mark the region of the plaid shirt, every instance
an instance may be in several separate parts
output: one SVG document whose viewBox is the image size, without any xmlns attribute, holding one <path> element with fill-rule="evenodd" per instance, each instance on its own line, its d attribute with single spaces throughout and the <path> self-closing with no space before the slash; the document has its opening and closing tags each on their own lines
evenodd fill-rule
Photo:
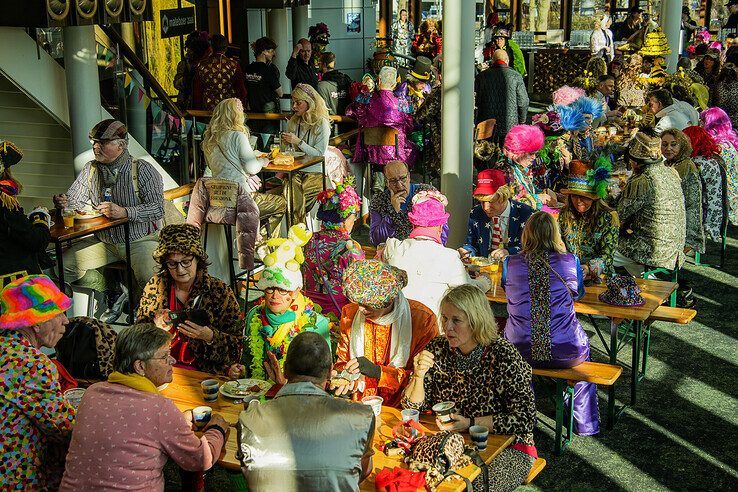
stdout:
<svg viewBox="0 0 738 492">
<path fill-rule="evenodd" d="M 119 171 L 120 175 L 111 189 L 112 195 L 112 202 L 125 208 L 130 222 L 130 240 L 134 241 L 152 233 L 158 229 L 157 222 L 163 218 L 163 184 L 162 177 L 152 165 L 144 160 L 138 160 L 138 195 L 134 189 L 131 174 L 132 160 L 128 159 L 121 167 Z M 87 163 L 67 192 L 69 207 L 76 208 L 82 208 L 90 202 L 96 207 L 103 201 L 103 195 L 106 187 L 103 183 L 101 172 L 97 169 L 93 174 L 91 183 L 89 175 L 92 165 L 103 165 L 92 161 Z M 114 227 L 94 234 L 100 241 L 110 244 L 119 244 L 125 242 L 125 233 L 123 227 Z"/>
</svg>

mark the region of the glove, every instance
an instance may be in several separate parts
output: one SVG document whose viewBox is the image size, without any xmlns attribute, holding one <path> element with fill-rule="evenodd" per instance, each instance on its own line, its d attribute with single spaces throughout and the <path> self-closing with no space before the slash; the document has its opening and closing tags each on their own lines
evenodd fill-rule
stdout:
<svg viewBox="0 0 738 492">
<path fill-rule="evenodd" d="M 28 216 L 29 220 L 33 223 L 40 221 L 46 224 L 47 227 L 51 228 L 51 217 L 48 211 L 45 207 L 37 207 L 32 210 Z"/>
<path fill-rule="evenodd" d="M 381 377 L 381 367 L 378 365 L 373 363 L 368 359 L 364 356 L 356 358 L 359 365 L 359 372 L 365 376 L 379 380 Z"/>
</svg>

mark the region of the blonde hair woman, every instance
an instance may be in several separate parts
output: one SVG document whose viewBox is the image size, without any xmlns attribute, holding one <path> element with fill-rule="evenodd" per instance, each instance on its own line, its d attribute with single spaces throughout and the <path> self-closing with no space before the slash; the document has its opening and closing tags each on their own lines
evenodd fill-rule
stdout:
<svg viewBox="0 0 738 492">
<path fill-rule="evenodd" d="M 337 149 L 329 146 L 331 130 L 329 115 L 325 102 L 313 87 L 307 84 L 301 83 L 294 88 L 291 94 L 293 115 L 288 122 L 287 132 L 282 133 L 282 141 L 295 146 L 296 150 L 312 157 L 324 156 L 326 160 L 326 172 L 333 182 L 341 182 L 349 173 L 345 158 Z M 293 200 L 292 223 L 304 222 L 306 212 L 314 206 L 318 192 L 323 188 L 323 175 L 319 172 L 321 168 L 320 163 L 306 169 L 313 172 L 302 172 L 294 173 L 292 179 Z"/>
<path fill-rule="evenodd" d="M 257 159 L 249 141 L 249 131 L 245 124 L 245 115 L 241 101 L 235 97 L 221 101 L 214 109 L 210 123 L 204 133 L 203 146 L 207 167 L 205 175 L 236 182 L 249 192 L 259 208 L 261 218 L 269 218 L 268 234 L 273 237 L 276 233 L 286 209 L 286 200 L 278 194 L 258 193 L 262 183 L 257 175 L 268 161 Z"/>
<path fill-rule="evenodd" d="M 502 282 L 508 302 L 507 308 L 509 316 L 504 331 L 505 337 L 517 347 L 523 357 L 534 367 L 573 367 L 589 359 L 589 341 L 577 318 L 573 303 L 584 295 L 583 273 L 579 260 L 575 255 L 566 252 L 557 220 L 547 212 L 535 212 L 526 223 L 522 238 L 522 254 L 507 257 L 503 263 Z M 578 383 L 575 387 L 574 406 L 574 431 L 580 435 L 592 435 L 599 433 L 599 417 L 597 401 L 596 386 L 588 383 Z"/>
<path fill-rule="evenodd" d="M 513 490 L 525 479 L 537 455 L 533 440 L 536 410 L 531 385 L 532 370 L 511 343 L 498 335 L 497 326 L 485 294 L 479 288 L 469 285 L 461 285 L 448 291 L 441 301 L 440 320 L 445 335 L 434 338 L 414 359 L 414 371 L 402 397 L 403 408 L 431 409 L 433 405 L 446 401 L 454 401 L 456 413 L 452 413 L 450 423 L 436 422 L 441 429 L 464 432 L 474 425 L 486 426 L 493 434 L 511 434 L 516 436 L 514 444 L 502 452 L 489 466 L 495 473 L 489 473 L 489 490 Z"/>
</svg>

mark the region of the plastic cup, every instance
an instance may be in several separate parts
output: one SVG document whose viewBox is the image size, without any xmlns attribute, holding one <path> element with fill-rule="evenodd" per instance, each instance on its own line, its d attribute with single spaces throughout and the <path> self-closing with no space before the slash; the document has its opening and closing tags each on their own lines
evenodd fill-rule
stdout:
<svg viewBox="0 0 738 492">
<path fill-rule="evenodd" d="M 449 401 L 445 401 L 433 405 L 432 410 L 436 415 L 439 420 L 443 423 L 448 423 L 452 421 L 451 414 L 455 412 L 455 402 Z"/>
<path fill-rule="evenodd" d="M 404 422 L 412 421 L 419 422 L 419 411 L 415 409 L 404 409 L 406 410 L 402 410 L 401 415 L 403 423 Z"/>
<path fill-rule="evenodd" d="M 487 427 L 479 425 L 474 425 L 469 428 L 469 432 L 471 439 L 478 450 L 481 451 L 485 450 L 487 446 L 487 442 L 489 434 L 489 430 Z"/>
<path fill-rule="evenodd" d="M 197 406 L 192 411 L 194 424 L 197 429 L 201 429 L 205 427 L 210 420 L 212 415 L 212 408 L 208 406 Z"/>
<path fill-rule="evenodd" d="M 381 413 L 382 403 L 383 405 L 383 398 L 378 396 L 369 396 L 362 398 L 361 402 L 366 405 L 371 407 L 376 417 L 380 417 Z"/>
<path fill-rule="evenodd" d="M 215 402 L 218 398 L 220 382 L 213 379 L 208 379 L 201 382 L 201 386 L 203 393 L 203 397 L 206 402 Z"/>
<path fill-rule="evenodd" d="M 67 208 L 62 211 L 62 215 L 63 223 L 65 228 L 72 228 L 74 225 L 74 220 L 76 213 L 75 209 Z"/>
</svg>

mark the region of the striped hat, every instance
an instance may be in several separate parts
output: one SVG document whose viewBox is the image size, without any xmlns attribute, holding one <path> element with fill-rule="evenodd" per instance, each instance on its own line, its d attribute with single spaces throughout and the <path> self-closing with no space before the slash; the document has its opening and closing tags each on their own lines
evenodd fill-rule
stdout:
<svg viewBox="0 0 738 492">
<path fill-rule="evenodd" d="M 0 329 L 14 329 L 34 326 L 49 320 L 66 311 L 72 305 L 72 300 L 60 291 L 51 279 L 44 275 L 29 275 L 11 282 L 0 291 Z"/>
<path fill-rule="evenodd" d="M 127 127 L 120 121 L 113 119 L 107 119 L 98 123 L 90 130 L 89 135 L 90 140 L 98 140 L 105 141 L 121 139 L 128 139 Z"/>
</svg>

